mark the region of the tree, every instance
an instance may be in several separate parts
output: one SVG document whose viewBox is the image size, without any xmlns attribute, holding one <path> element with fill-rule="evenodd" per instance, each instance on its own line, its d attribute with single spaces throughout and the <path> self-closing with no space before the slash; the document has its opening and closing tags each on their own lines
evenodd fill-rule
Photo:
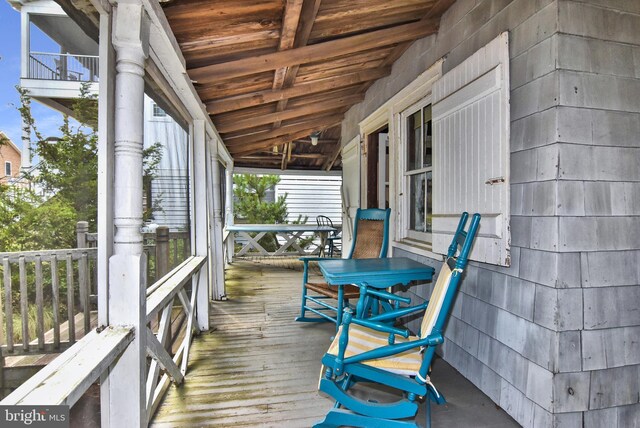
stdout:
<svg viewBox="0 0 640 428">
<path fill-rule="evenodd" d="M 234 195 L 236 199 L 234 206 L 234 210 L 237 217 L 251 224 L 269 224 L 286 223 L 287 212 L 286 199 L 287 195 L 281 196 L 274 202 L 270 202 L 266 200 L 266 195 L 268 190 L 273 188 L 280 181 L 279 177 L 272 175 L 259 176 L 252 174 L 238 174 L 233 177 L 234 183 Z M 274 251 L 277 246 L 275 234 L 267 234 L 258 242 L 268 251 Z"/>
<path fill-rule="evenodd" d="M 95 230 L 97 221 L 97 107 L 97 96 L 90 93 L 88 84 L 81 84 L 80 97 L 73 102 L 73 115 L 79 123 L 75 127 L 65 115 L 60 129 L 62 137 L 45 139 L 38 130 L 35 121 L 30 112 L 30 98 L 26 90 L 16 87 L 20 95 L 21 105 L 18 109 L 22 117 L 26 132 L 35 136 L 35 143 L 32 148 L 34 156 L 39 161 L 38 166 L 27 178 L 43 191 L 45 196 L 39 196 L 30 189 L 3 189 L 0 193 L 0 251 L 33 250 L 51 248 L 67 248 L 75 246 L 75 224 L 81 220 L 88 221 L 90 230 Z M 143 152 L 145 181 L 149 185 L 156 172 L 161 156 L 161 145 L 155 144 Z M 145 214 L 147 219 L 158 206 L 147 207 Z"/>
</svg>

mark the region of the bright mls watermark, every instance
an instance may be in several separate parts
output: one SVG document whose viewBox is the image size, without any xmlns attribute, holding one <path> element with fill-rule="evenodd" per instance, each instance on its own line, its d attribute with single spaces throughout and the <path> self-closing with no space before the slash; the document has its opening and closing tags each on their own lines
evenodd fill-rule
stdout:
<svg viewBox="0 0 640 428">
<path fill-rule="evenodd" d="M 36 406 L 17 405 L 13 406 L 0 406 L 0 427 L 5 428 L 22 428 L 26 427 L 35 428 L 69 428 L 69 407 L 64 405 L 50 406 Z"/>
</svg>

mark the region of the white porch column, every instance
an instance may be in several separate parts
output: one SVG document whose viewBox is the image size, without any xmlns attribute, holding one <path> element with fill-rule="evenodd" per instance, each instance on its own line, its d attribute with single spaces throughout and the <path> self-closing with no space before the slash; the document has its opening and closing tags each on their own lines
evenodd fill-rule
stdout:
<svg viewBox="0 0 640 428">
<path fill-rule="evenodd" d="M 116 53 L 115 103 L 114 194 L 114 222 L 115 230 L 113 252 L 109 265 L 109 325 L 129 325 L 134 327 L 136 337 L 109 372 L 109 408 L 102 410 L 111 426 L 143 427 L 147 424 L 145 391 L 146 373 L 146 257 L 143 253 L 142 237 L 140 230 L 142 223 L 142 177 L 144 74 L 145 61 L 148 54 L 149 22 L 140 0 L 120 0 L 113 6 L 113 43 Z"/>
<path fill-rule="evenodd" d="M 213 205 L 213 218 L 211 240 L 213 250 L 212 253 L 212 261 L 210 265 L 212 268 L 212 276 L 214 280 L 213 297 L 216 300 L 222 300 L 225 296 L 224 255 L 225 250 L 223 240 L 222 208 L 221 193 L 220 166 L 219 158 L 215 154 L 209 157 L 211 164 L 211 173 L 212 179 L 210 179 Z M 216 142 L 214 140 L 208 147 L 214 146 Z"/>
<path fill-rule="evenodd" d="M 226 174 L 226 178 L 225 183 L 226 187 L 225 196 L 225 217 L 227 225 L 234 225 L 233 194 L 233 164 L 227 165 Z M 233 260 L 234 246 L 234 235 L 231 233 L 227 240 L 227 244 L 226 248 L 227 254 L 227 260 L 230 264 Z"/>
<path fill-rule="evenodd" d="M 114 196 L 112 184 L 114 179 L 114 128 L 115 102 L 114 98 L 115 90 L 115 53 L 112 43 L 112 17 L 111 10 L 102 9 L 100 13 L 99 74 L 98 131 L 98 218 L 97 229 L 98 235 L 97 268 L 98 316 L 98 326 L 105 326 L 109 324 L 109 291 L 108 287 L 109 271 L 109 260 L 113 253 L 114 226 L 113 222 Z M 110 392 L 108 372 L 101 375 L 101 408 L 107 410 L 110 406 Z M 101 427 L 111 427 L 109 420 L 110 412 L 105 410 L 101 414 Z"/>
<path fill-rule="evenodd" d="M 193 145 L 193 174 L 192 172 L 194 219 L 195 225 L 193 229 L 193 235 L 195 239 L 195 255 L 200 256 L 209 256 L 208 214 L 207 191 L 207 168 L 206 139 L 205 124 L 203 120 L 194 120 L 193 127 L 193 135 L 192 139 Z M 194 276 L 193 281 L 198 281 L 197 296 L 197 320 L 200 331 L 209 330 L 209 277 L 214 276 L 210 273 L 209 275 L 202 274 Z"/>
</svg>

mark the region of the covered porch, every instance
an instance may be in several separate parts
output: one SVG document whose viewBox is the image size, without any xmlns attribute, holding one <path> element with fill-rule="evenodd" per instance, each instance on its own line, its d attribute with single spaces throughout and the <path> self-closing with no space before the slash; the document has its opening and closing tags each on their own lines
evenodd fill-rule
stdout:
<svg viewBox="0 0 640 428">
<path fill-rule="evenodd" d="M 233 223 L 233 172 L 261 169 L 343 170 L 343 224 L 349 224 L 357 207 L 388 206 L 392 211 L 389 254 L 435 266 L 442 263 L 454 219 L 464 210 L 483 214 L 482 229 L 441 348 L 443 359 L 432 377 L 451 404 L 434 408 L 433 423 L 442 426 L 508 426 L 514 423 L 496 405 L 524 426 L 632 426 L 640 419 L 639 284 L 640 177 L 639 96 L 640 8 L 637 3 L 572 0 L 416 0 L 394 1 L 298 0 L 248 1 L 56 0 L 73 19 L 100 41 L 97 289 L 98 327 L 2 402 L 6 404 L 73 404 L 99 378 L 102 427 L 234 425 L 307 426 L 331 408 L 331 400 L 316 393 L 321 354 L 328 344 L 332 326 L 293 323 L 299 303 L 300 273 L 241 262 L 225 272 L 232 251 L 227 226 Z M 146 93 L 188 133 L 189 258 L 154 284 L 147 283 L 143 235 L 143 101 Z M 185 313 L 185 335 L 178 349 L 170 349 L 166 340 L 174 305 Z M 428 288 L 413 288 L 407 294 L 417 301 L 429 299 Z"/>
<path fill-rule="evenodd" d="M 246 426 L 309 427 L 322 418 L 334 403 L 330 398 L 319 393 L 317 388 L 321 357 L 328 347 L 335 332 L 332 323 L 296 323 L 292 321 L 299 312 L 302 263 L 295 259 L 239 260 L 226 269 L 227 301 L 212 302 L 210 312 L 210 332 L 204 332 L 194 339 L 184 385 L 170 387 L 150 425 L 157 428 L 210 426 L 217 427 Z M 438 359 L 434 367 L 432 380 L 450 402 L 445 406 L 433 406 L 432 422 L 434 426 L 466 426 L 504 428 L 519 425 L 471 383 L 443 360 Z M 423 404 L 417 419 L 422 426 L 425 419 Z M 382 401 L 385 395 L 382 390 L 376 390 L 374 397 Z"/>
</svg>

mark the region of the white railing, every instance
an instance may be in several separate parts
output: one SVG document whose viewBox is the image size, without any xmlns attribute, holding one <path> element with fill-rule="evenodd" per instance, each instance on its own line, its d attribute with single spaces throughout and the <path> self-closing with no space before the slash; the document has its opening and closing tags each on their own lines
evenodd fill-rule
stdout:
<svg viewBox="0 0 640 428">
<path fill-rule="evenodd" d="M 178 384 L 182 382 L 187 369 L 189 350 L 195 324 L 196 308 L 196 299 L 199 281 L 190 281 L 194 276 L 206 274 L 206 269 L 201 269 L 205 265 L 206 257 L 192 256 L 171 271 L 147 290 L 147 322 L 150 327 L 160 315 L 160 319 L 155 332 L 147 328 L 147 353 L 153 360 L 148 371 L 146 388 L 147 396 L 147 414 L 149 418 L 153 415 L 171 381 Z M 177 344 L 172 333 L 172 320 L 175 316 L 174 303 L 175 299 L 179 300 L 179 310 L 186 324 L 184 331 L 184 338 Z M 174 343 L 178 345 L 177 349 L 173 353 Z"/>
<path fill-rule="evenodd" d="M 76 342 L 76 323 L 81 323 L 84 335 L 91 330 L 91 306 L 90 299 L 92 286 L 95 282 L 96 248 L 81 248 L 74 249 L 33 251 L 14 253 L 0 253 L 0 270 L 2 274 L 3 293 L 0 294 L 0 301 L 4 298 L 4 305 L 0 304 L 0 352 L 3 357 L 60 352 Z M 19 301 L 19 318 L 13 315 L 18 312 L 13 303 Z M 14 321 L 19 321 L 20 328 L 16 331 Z M 35 323 L 35 330 L 30 328 Z M 63 336 L 60 331 L 67 331 Z"/>
<path fill-rule="evenodd" d="M 152 417 L 171 381 L 181 383 L 187 370 L 189 350 L 193 334 L 197 329 L 195 321 L 198 280 L 192 280 L 195 276 L 206 275 L 206 257 L 193 256 L 188 258 L 147 289 L 147 328 L 145 332 L 148 356 L 152 358 L 147 377 L 147 396 L 146 403 L 148 419 Z M 84 393 L 119 357 L 136 334 L 130 327 L 109 327 L 90 332 L 1 401 L 1 405 L 18 404 L 32 404 L 45 405 L 64 404 L 72 406 Z M 180 324 L 182 328 L 176 328 L 175 324 Z"/>
<path fill-rule="evenodd" d="M 93 82 L 98 82 L 99 56 L 70 54 L 35 52 L 30 52 L 27 77 L 32 79 L 70 81 Z"/>
</svg>

